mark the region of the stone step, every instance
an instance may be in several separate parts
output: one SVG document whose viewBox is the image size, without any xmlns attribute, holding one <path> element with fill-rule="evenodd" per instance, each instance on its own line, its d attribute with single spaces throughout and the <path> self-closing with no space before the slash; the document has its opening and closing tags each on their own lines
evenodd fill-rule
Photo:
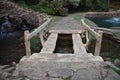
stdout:
<svg viewBox="0 0 120 80">
<path fill-rule="evenodd" d="M 43 60 L 48 61 L 62 62 L 72 62 L 70 61 L 75 62 L 79 62 L 88 61 L 86 62 L 91 61 L 103 61 L 102 57 L 98 56 L 94 56 L 90 53 L 78 54 L 66 54 L 68 53 L 64 54 L 62 54 L 58 53 L 60 54 L 56 54 L 42 53 L 34 53 L 33 55 L 28 58 L 23 58 L 23 60 L 26 59 L 30 61 L 31 60 L 38 60 L 45 61 Z"/>
<path fill-rule="evenodd" d="M 64 72 L 67 68 L 68 70 L 65 72 L 69 72 L 69 70 L 73 70 L 73 72 L 83 68 L 98 68 L 100 67 L 102 62 L 103 62 L 103 59 L 99 56 L 94 56 L 91 54 L 53 54 L 41 53 L 43 54 L 39 53 L 35 53 L 29 58 L 23 57 L 19 63 L 18 64 L 16 68 L 16 73 L 14 74 L 19 75 L 20 71 L 21 72 L 26 76 L 30 78 L 34 78 L 34 77 L 39 80 L 43 80 L 43 76 L 44 78 L 47 74 L 47 72 L 53 73 L 51 71 L 55 70 L 56 71 L 55 69 L 66 69 L 64 70 L 63 70 Z"/>
</svg>

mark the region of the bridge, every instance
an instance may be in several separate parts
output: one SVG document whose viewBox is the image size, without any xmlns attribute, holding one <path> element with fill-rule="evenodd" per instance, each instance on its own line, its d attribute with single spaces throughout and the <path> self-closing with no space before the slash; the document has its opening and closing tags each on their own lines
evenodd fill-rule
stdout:
<svg viewBox="0 0 120 80">
<path fill-rule="evenodd" d="M 81 21 L 82 27 L 79 29 L 67 29 L 64 27 L 54 27 L 50 29 L 49 30 L 50 35 L 48 37 L 46 41 L 44 38 L 44 31 L 43 29 L 48 25 L 51 20 L 50 18 L 47 18 L 46 22 L 45 22 L 39 27 L 32 32 L 30 33 L 29 31 L 25 31 L 24 36 L 25 34 L 25 36 L 26 56 L 23 57 L 20 62 L 17 66 L 16 71 L 16 75 L 19 75 L 19 72 L 22 72 L 23 74 L 31 79 L 40 80 L 46 80 L 45 78 L 51 78 L 47 80 L 62 80 L 71 77 L 71 80 L 81 80 L 79 79 L 86 80 L 97 80 L 102 78 L 101 72 L 102 72 L 101 67 L 103 60 L 100 56 L 99 57 L 100 53 L 102 38 L 102 32 L 100 31 L 96 32 L 95 30 L 91 28 L 85 23 L 85 19 L 82 19 Z M 57 43 L 58 37 L 61 34 L 69 34 L 72 36 L 73 48 L 73 53 L 69 54 L 71 53 L 54 53 L 55 48 Z M 39 53 L 35 53 L 31 54 L 30 44 L 30 40 L 32 37 L 37 35 L 38 33 L 43 47 Z M 88 53 L 86 49 L 87 49 L 88 45 L 89 45 L 91 36 L 94 36 L 96 39 L 96 45 L 94 55 L 92 54 L 94 53 Z M 86 43 L 83 43 L 82 38 L 85 34 L 86 39 Z M 77 74 L 78 73 L 80 74 Z"/>
<path fill-rule="evenodd" d="M 44 32 L 41 30 L 45 28 L 51 20 L 52 19 L 47 19 L 47 21 L 39 27 L 36 29 L 31 33 L 28 32 L 30 31 L 25 31 L 25 37 L 26 53 L 26 57 L 30 57 L 31 55 L 30 43 L 30 39 L 34 36 L 36 36 L 39 32 L 40 37 L 40 41 L 41 41 L 43 47 L 40 52 L 41 53 L 49 53 L 53 54 L 55 48 L 57 43 L 56 44 L 58 37 L 58 35 L 61 34 L 71 34 L 72 36 L 73 45 L 74 53 L 70 53 L 73 54 L 82 54 L 87 53 L 86 48 L 88 45 L 90 41 L 90 37 L 93 35 L 96 39 L 96 45 L 94 54 L 95 56 L 99 56 L 101 47 L 102 37 L 102 31 L 97 31 L 99 32 L 93 31 L 95 30 L 89 27 L 91 26 L 88 26 L 85 22 L 83 18 L 81 21 L 82 25 L 83 24 L 81 28 L 82 29 L 76 30 L 69 29 L 71 30 L 66 29 L 54 30 L 54 28 L 50 30 L 49 31 L 50 34 L 46 41 L 44 39 Z M 81 38 L 81 34 L 82 36 L 85 32 L 86 40 L 87 40 L 85 44 L 84 45 Z M 89 35 L 90 34 L 92 35 Z"/>
</svg>

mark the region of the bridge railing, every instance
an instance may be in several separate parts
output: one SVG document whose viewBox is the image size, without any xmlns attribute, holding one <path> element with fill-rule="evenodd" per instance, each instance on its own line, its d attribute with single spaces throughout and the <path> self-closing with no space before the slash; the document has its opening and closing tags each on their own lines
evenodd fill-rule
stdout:
<svg viewBox="0 0 120 80">
<path fill-rule="evenodd" d="M 87 45 L 88 44 L 90 40 L 89 40 L 88 36 L 88 32 L 96 38 L 96 43 L 94 55 L 97 56 L 101 55 L 100 54 L 101 48 L 102 39 L 103 31 L 99 31 L 97 32 L 88 25 L 85 23 L 84 19 L 81 19 L 82 24 L 84 28 L 86 31 L 86 35 L 87 39 L 86 37 L 87 41 Z"/>
<path fill-rule="evenodd" d="M 46 22 L 45 22 L 37 28 L 32 32 L 30 33 L 28 30 L 24 32 L 25 45 L 26 49 L 26 57 L 32 56 L 31 55 L 30 43 L 30 39 L 38 34 L 40 34 L 40 37 L 39 35 L 42 45 L 44 43 L 43 36 L 41 32 L 42 29 L 46 27 L 51 20 L 51 18 L 47 18 Z"/>
</svg>

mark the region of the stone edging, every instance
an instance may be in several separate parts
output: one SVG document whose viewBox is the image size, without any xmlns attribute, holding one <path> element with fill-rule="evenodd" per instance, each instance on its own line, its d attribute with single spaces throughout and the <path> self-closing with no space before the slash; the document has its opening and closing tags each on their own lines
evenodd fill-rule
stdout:
<svg viewBox="0 0 120 80">
<path fill-rule="evenodd" d="M 14 3 L 10 1 L 6 0 L 0 0 L 0 9 L 1 9 L 0 13 L 0 17 L 2 17 L 6 15 L 11 16 L 9 17 L 14 18 L 19 22 L 20 22 L 24 19 L 26 19 L 29 24 L 36 26 L 40 26 L 44 21 L 44 20 L 47 16 L 43 14 L 41 14 L 37 12 L 31 11 L 33 10 L 26 9 L 22 7 L 21 7 Z"/>
<path fill-rule="evenodd" d="M 85 13 L 85 17 L 102 17 L 100 16 L 105 17 L 120 17 L 120 11 L 115 11 L 117 12 L 89 12 Z"/>
</svg>

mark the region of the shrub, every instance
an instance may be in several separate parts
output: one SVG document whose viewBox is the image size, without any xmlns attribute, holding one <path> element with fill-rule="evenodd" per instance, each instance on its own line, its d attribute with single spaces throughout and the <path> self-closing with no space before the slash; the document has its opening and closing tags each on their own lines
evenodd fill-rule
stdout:
<svg viewBox="0 0 120 80">
<path fill-rule="evenodd" d="M 94 11 L 107 11 L 108 9 L 108 7 L 107 0 L 81 0 L 80 5 L 81 7 L 80 8 L 84 9 L 82 10 L 86 10 L 89 11 L 87 10 Z"/>
<path fill-rule="evenodd" d="M 69 12 L 81 11 L 85 10 L 83 11 L 107 11 L 108 9 L 107 0 L 10 0 L 13 1 L 19 1 L 17 2 L 19 5 L 23 5 L 22 6 L 30 8 L 36 11 L 37 11 L 50 14 L 53 15 L 66 16 L 68 12 L 69 9 Z M 34 4 L 36 5 L 33 5 Z"/>
<path fill-rule="evenodd" d="M 34 5 L 39 3 L 39 0 L 24 0 L 27 5 Z"/>
<path fill-rule="evenodd" d="M 42 46 L 40 40 L 39 36 L 37 36 L 39 35 L 35 36 L 32 38 L 31 39 L 31 48 L 33 52 L 39 52 Z"/>
<path fill-rule="evenodd" d="M 52 1 L 51 2 L 49 6 L 49 14 L 55 15 L 66 16 L 68 12 L 67 8 L 64 7 L 64 3 L 60 1 L 54 0 Z"/>
</svg>

